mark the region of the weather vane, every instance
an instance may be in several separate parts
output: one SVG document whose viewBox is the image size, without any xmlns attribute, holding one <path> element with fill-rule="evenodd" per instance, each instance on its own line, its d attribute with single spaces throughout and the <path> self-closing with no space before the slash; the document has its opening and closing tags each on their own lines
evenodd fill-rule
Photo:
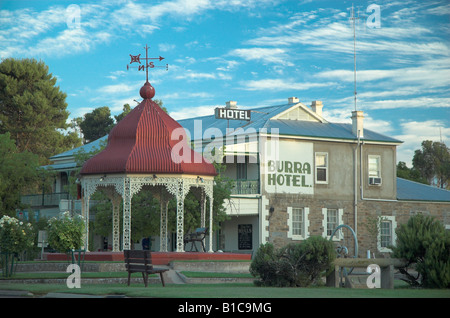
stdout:
<svg viewBox="0 0 450 318">
<path fill-rule="evenodd" d="M 150 60 L 157 60 L 161 61 L 165 58 L 160 56 L 158 57 L 148 57 L 148 50 L 149 48 L 146 44 L 145 48 L 145 52 L 146 54 L 144 59 L 144 57 L 140 57 L 141 54 L 137 55 L 131 55 L 130 53 L 131 60 L 130 62 L 127 66 L 127 71 L 131 68 L 136 68 L 140 71 L 146 71 L 146 80 L 148 83 L 148 68 L 156 68 L 154 67 L 162 68 L 166 68 L 167 71 L 168 69 L 168 63 L 164 66 L 158 66 L 153 64 L 155 63 Z M 129 64 L 133 64 L 131 63 L 139 63 L 140 65 L 136 67 L 137 66 L 130 66 Z M 145 60 L 145 64 L 141 64 L 141 60 Z"/>
</svg>

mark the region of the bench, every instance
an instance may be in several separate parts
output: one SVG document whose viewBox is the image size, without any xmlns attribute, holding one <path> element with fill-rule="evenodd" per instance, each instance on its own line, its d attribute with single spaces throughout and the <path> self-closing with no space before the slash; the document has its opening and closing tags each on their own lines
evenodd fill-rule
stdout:
<svg viewBox="0 0 450 318">
<path fill-rule="evenodd" d="M 186 248 L 186 244 L 191 243 L 192 243 L 190 252 L 194 247 L 197 252 L 198 252 L 198 250 L 195 244 L 195 242 L 200 242 L 202 246 L 204 252 L 206 252 L 206 250 L 204 244 L 204 240 L 206 236 L 208 231 L 207 227 L 196 228 L 195 232 L 187 234 L 184 238 L 184 248 Z"/>
<path fill-rule="evenodd" d="M 128 286 L 130 286 L 130 279 L 132 273 L 142 273 L 144 281 L 145 287 L 149 286 L 148 285 L 148 274 L 154 274 L 159 273 L 163 287 L 165 286 L 163 273 L 169 270 L 165 268 L 159 268 L 153 267 L 151 257 L 151 252 L 147 250 L 124 250 L 124 260 L 126 269 L 128 273 Z"/>
<path fill-rule="evenodd" d="M 326 278 L 326 282 L 327 286 L 334 287 L 340 287 L 340 275 L 339 275 L 341 268 L 353 268 L 353 267 L 366 269 L 369 265 L 374 264 L 379 265 L 381 273 L 380 274 L 381 288 L 392 289 L 394 288 L 394 268 L 399 268 L 405 266 L 405 261 L 401 259 L 389 258 L 366 259 L 362 258 L 336 258 L 333 264 L 334 269 L 330 273 Z M 347 283 L 347 276 L 346 281 Z"/>
</svg>

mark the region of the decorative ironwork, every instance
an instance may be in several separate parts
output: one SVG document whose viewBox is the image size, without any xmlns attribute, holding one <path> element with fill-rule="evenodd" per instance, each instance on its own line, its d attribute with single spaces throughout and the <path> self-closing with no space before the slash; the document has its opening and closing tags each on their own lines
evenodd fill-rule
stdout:
<svg viewBox="0 0 450 318">
<path fill-rule="evenodd" d="M 150 60 L 157 60 L 161 61 L 166 58 L 160 56 L 158 57 L 148 57 L 148 50 L 149 48 L 146 44 L 145 49 L 146 54 L 144 59 L 144 57 L 140 57 L 141 54 L 136 55 L 132 55 L 130 54 L 131 61 L 130 62 L 127 66 L 127 71 L 131 68 L 137 68 L 139 72 L 140 71 L 146 71 L 146 82 L 148 82 L 148 69 L 151 68 L 166 68 L 167 71 L 168 69 L 168 63 L 164 66 L 158 66 L 154 64 L 155 63 Z M 134 63 L 139 63 L 140 65 L 136 67 L 131 66 L 129 65 Z M 145 61 L 145 65 L 141 63 L 141 59 Z"/>
<path fill-rule="evenodd" d="M 209 217 L 210 229 L 212 226 L 213 180 L 203 179 L 200 183 L 198 177 L 190 176 L 162 176 L 158 177 L 154 176 L 129 176 L 123 175 L 110 177 L 86 176 L 82 178 L 83 198 L 83 215 L 86 221 L 86 232 L 84 236 L 85 247 L 88 243 L 89 231 L 88 223 L 89 217 L 89 202 L 90 198 L 100 186 L 103 188 L 113 204 L 113 251 L 120 251 L 119 228 L 119 213 L 120 201 L 123 200 L 123 249 L 130 249 L 131 245 L 131 201 L 133 196 L 142 190 L 143 186 L 147 185 L 151 187 L 155 196 L 160 200 L 161 208 L 160 251 L 167 251 L 167 210 L 169 201 L 172 195 L 177 199 L 177 252 L 184 252 L 184 246 L 183 240 L 184 236 L 184 200 L 191 188 L 198 188 L 201 192 L 200 196 L 201 214 L 201 226 L 205 227 L 205 217 L 206 199 L 210 199 L 210 219 Z M 212 252 L 212 240 L 210 239 L 209 251 Z"/>
<path fill-rule="evenodd" d="M 124 180 L 123 203 L 123 250 L 131 250 L 131 209 L 132 189 L 130 179 L 129 177 L 125 177 Z"/>
</svg>

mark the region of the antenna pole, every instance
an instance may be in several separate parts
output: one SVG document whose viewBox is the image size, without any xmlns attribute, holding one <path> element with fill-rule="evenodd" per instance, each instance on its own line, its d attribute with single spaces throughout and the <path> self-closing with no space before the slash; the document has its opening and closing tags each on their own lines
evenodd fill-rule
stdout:
<svg viewBox="0 0 450 318">
<path fill-rule="evenodd" d="M 353 28 L 354 56 L 354 104 L 355 112 L 357 109 L 357 89 L 356 82 L 357 84 L 356 77 L 356 29 L 355 25 L 356 17 L 355 18 L 353 3 L 352 6 L 351 16 Z"/>
</svg>

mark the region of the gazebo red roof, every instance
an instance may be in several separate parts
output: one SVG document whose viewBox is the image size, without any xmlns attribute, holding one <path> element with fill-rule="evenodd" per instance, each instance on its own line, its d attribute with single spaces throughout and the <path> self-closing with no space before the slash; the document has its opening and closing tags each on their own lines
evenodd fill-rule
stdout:
<svg viewBox="0 0 450 318">
<path fill-rule="evenodd" d="M 108 137 L 108 144 L 104 150 L 85 162 L 80 173 L 85 174 L 129 173 L 150 174 L 162 173 L 167 174 L 186 174 L 214 176 L 217 174 L 213 165 L 200 154 L 191 149 L 187 142 L 186 134 L 182 126 L 164 111 L 151 99 L 155 95 L 154 88 L 147 81 L 141 89 L 140 93 L 144 100 L 136 107 L 112 129 Z M 190 162 L 175 162 L 171 157 L 179 155 L 177 150 L 172 154 L 175 144 L 180 149 L 191 151 L 190 156 L 182 156 L 190 158 Z M 175 135 L 181 137 L 177 140 L 171 140 L 172 132 L 179 127 L 180 131 Z"/>
</svg>

